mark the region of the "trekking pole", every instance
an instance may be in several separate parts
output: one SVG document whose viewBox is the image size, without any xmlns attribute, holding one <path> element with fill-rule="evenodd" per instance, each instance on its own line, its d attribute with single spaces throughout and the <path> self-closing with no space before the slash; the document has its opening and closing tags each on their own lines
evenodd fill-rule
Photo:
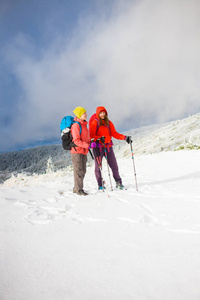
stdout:
<svg viewBox="0 0 200 300">
<path fill-rule="evenodd" d="M 134 173 L 135 179 L 136 191 L 138 191 L 138 187 L 137 183 L 136 172 L 134 160 L 133 151 L 132 142 L 131 140 L 130 147 L 131 145 L 131 150 L 133 162 Z"/>
<path fill-rule="evenodd" d="M 103 137 L 103 141 L 104 151 L 107 163 L 108 173 L 110 181 L 111 189 L 112 192 L 113 190 L 112 183 L 110 173 L 108 162 L 107 151 L 105 145 L 105 140 L 103 136 L 102 139 Z"/>
<path fill-rule="evenodd" d="M 94 157 L 90 149 L 89 148 L 89 152 L 90 154 L 92 159 L 94 160 Z"/>
</svg>

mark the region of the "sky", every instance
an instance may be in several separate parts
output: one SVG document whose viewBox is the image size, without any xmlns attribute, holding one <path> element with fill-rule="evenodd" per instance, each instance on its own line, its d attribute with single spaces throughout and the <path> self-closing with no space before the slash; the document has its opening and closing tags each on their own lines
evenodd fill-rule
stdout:
<svg viewBox="0 0 200 300">
<path fill-rule="evenodd" d="M 97 106 L 105 106 L 108 112 L 108 116 L 119 132 L 151 124 L 160 123 L 182 118 L 200 112 L 200 0 L 194 0 L 48 0 L 1 0 L 0 7 L 0 152 L 12 151 L 47 143 L 60 143 L 60 122 L 65 115 L 73 115 L 73 111 L 76 106 L 84 106 L 88 113 L 88 119 L 96 110 Z"/>
</svg>

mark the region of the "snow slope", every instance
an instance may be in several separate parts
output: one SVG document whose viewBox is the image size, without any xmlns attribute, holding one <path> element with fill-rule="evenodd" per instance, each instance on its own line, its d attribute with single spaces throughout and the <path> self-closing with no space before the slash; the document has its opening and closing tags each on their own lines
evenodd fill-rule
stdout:
<svg viewBox="0 0 200 300">
<path fill-rule="evenodd" d="M 135 154 L 142 154 L 157 153 L 161 151 L 174 151 L 186 149 L 200 149 L 200 113 L 184 119 L 175 121 L 160 125 L 149 126 L 133 131 L 133 130 L 127 133 L 133 136 L 134 142 L 134 150 Z"/>
<path fill-rule="evenodd" d="M 0 185 L 0 272 L 1 276 L 0 287 L 0 300 L 37 300 L 77 300 L 81 299 L 94 300 L 138 299 L 143 300 L 200 300 L 200 216 L 200 150 L 165 151 L 159 152 L 152 146 L 166 145 L 174 125 L 169 125 L 162 138 L 167 142 L 152 137 L 153 133 L 149 132 L 149 140 L 139 135 L 133 147 L 137 149 L 140 140 L 141 145 L 146 142 L 149 150 L 154 148 L 154 153 L 143 155 L 140 146 L 135 161 L 139 190 L 136 192 L 131 155 L 129 146 L 118 143 L 115 148 L 121 176 L 128 190 L 111 190 L 105 160 L 103 166 L 103 176 L 107 183 L 107 192 L 97 192 L 93 163 L 89 162 L 85 182 L 85 189 L 91 194 L 86 197 L 74 195 L 72 191 L 73 183 L 73 173 L 71 167 L 53 173 L 49 167 L 47 174 L 28 176 L 21 174 L 14 176 Z M 177 125 L 176 132 L 183 133 L 181 121 Z M 190 136 L 190 143 L 196 144 L 194 137 Z M 177 136 L 181 140 L 186 138 Z"/>
</svg>

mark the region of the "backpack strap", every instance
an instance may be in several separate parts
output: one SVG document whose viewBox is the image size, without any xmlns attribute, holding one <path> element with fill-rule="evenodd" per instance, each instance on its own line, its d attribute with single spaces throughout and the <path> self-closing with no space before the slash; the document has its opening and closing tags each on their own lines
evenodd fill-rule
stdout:
<svg viewBox="0 0 200 300">
<path fill-rule="evenodd" d="M 98 119 L 94 119 L 97 120 L 97 127 L 96 134 L 100 126 L 104 126 L 108 128 L 110 133 L 110 137 L 111 135 L 110 125 L 110 121 L 109 120 L 109 125 L 100 125 L 100 120 Z"/>
<path fill-rule="evenodd" d="M 110 124 L 110 120 L 109 123 L 109 125 L 100 125 L 100 120 L 96 118 L 95 120 L 97 121 L 97 126 L 96 133 L 97 135 L 97 132 L 100 126 L 104 126 L 108 128 L 110 135 L 111 136 Z"/>
<path fill-rule="evenodd" d="M 80 136 L 82 131 L 82 127 L 80 123 L 81 122 L 76 121 L 74 121 L 74 123 L 78 123 L 80 127 Z"/>
</svg>

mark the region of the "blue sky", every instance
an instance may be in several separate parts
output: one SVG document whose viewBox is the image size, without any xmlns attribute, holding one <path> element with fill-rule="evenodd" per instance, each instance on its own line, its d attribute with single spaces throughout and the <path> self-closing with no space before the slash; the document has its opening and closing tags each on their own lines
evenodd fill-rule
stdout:
<svg viewBox="0 0 200 300">
<path fill-rule="evenodd" d="M 106 106 L 110 117 L 119 131 L 181 118 L 200 112 L 200 0 L 194 0 L 93 0 L 4 0 L 0 4 L 0 40 L 1 44 L 0 53 L 0 128 L 1 152 L 16 150 L 40 144 L 59 142 L 60 136 L 59 125 L 63 116 L 72 114 L 73 109 L 77 106 L 85 107 L 90 117 L 95 111 L 97 106 L 102 105 Z"/>
</svg>

